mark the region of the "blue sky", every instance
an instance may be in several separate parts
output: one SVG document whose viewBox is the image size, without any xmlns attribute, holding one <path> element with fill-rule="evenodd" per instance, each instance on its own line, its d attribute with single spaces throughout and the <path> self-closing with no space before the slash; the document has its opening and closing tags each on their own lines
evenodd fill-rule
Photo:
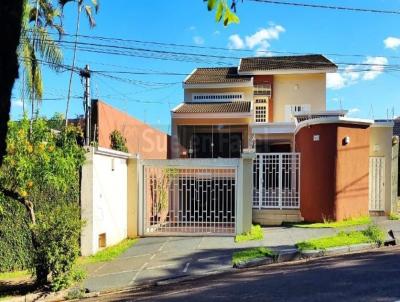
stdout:
<svg viewBox="0 0 400 302">
<path fill-rule="evenodd" d="M 289 7 L 244 1 L 238 5 L 239 24 L 226 27 L 214 22 L 214 14 L 207 11 L 205 4 L 200 0 L 155 0 L 151 1 L 123 0 L 114 1 L 103 0 L 96 20 L 98 25 L 91 30 L 86 19 L 82 17 L 80 34 L 145 41 L 227 48 L 223 50 L 200 49 L 129 42 L 105 41 L 81 38 L 81 42 L 109 44 L 119 46 L 217 55 L 228 57 L 223 59 L 206 58 L 201 62 L 166 60 L 104 54 L 79 51 L 77 55 L 77 65 L 82 68 L 87 62 L 94 71 L 152 72 L 157 71 L 178 73 L 183 75 L 171 75 L 107 74 L 120 78 L 116 79 L 96 73 L 92 75 L 92 97 L 99 98 L 147 123 L 168 132 L 170 128 L 170 110 L 183 100 L 182 79 L 196 67 L 239 64 L 236 57 L 256 55 L 258 51 L 335 54 L 356 54 L 361 56 L 341 56 L 327 55 L 332 61 L 351 64 L 337 74 L 329 77 L 327 99 L 328 109 L 349 109 L 353 117 L 372 118 L 386 118 L 388 111 L 400 116 L 400 73 L 379 68 L 360 73 L 358 64 L 365 63 L 400 65 L 400 15 L 390 15 Z M 65 112 L 65 98 L 67 94 L 68 72 L 56 73 L 44 68 L 44 98 L 58 100 L 44 100 L 39 113 L 50 116 L 55 112 Z M 318 1 L 306 0 L 302 2 L 385 9 L 400 10 L 400 0 L 334 0 Z M 65 29 L 67 33 L 74 33 L 75 5 L 69 4 L 65 10 Z M 13 118 L 18 118 L 22 112 L 19 90 L 20 83 L 16 82 L 12 112 Z M 71 117 L 83 113 L 82 99 L 73 98 L 71 108 Z M 72 96 L 80 96 L 84 93 L 79 76 L 74 76 Z M 70 50 L 65 50 L 65 64 L 71 65 L 72 55 Z M 69 36 L 63 39 L 69 41 Z"/>
</svg>

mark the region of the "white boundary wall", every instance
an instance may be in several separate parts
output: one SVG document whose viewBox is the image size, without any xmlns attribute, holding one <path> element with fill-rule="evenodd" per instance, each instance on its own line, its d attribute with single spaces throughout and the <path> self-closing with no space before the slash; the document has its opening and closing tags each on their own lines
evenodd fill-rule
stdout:
<svg viewBox="0 0 400 302">
<path fill-rule="evenodd" d="M 127 188 L 128 182 L 127 165 L 127 161 L 129 154 L 103 148 L 90 148 L 86 156 L 86 161 L 82 169 L 81 200 L 81 216 L 85 223 L 81 236 L 81 252 L 84 257 L 96 253 L 99 249 L 99 234 L 106 234 L 106 246 L 110 246 L 116 244 L 127 237 Z"/>
</svg>

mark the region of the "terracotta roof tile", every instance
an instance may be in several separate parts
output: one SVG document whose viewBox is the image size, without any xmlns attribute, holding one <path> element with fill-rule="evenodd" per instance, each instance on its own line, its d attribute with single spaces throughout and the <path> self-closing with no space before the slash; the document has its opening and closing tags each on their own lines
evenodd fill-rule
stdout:
<svg viewBox="0 0 400 302">
<path fill-rule="evenodd" d="M 286 69 L 309 69 L 314 70 L 330 68 L 336 68 L 337 66 L 332 62 L 325 57 L 321 55 L 304 55 L 300 56 L 289 56 L 267 57 L 250 57 L 242 59 L 239 68 L 239 72 L 264 71 L 270 71 Z"/>
<path fill-rule="evenodd" d="M 234 101 L 236 102 L 220 103 L 184 103 L 173 112 L 177 113 L 233 113 L 250 112 L 251 108 L 251 102 L 245 101 Z"/>
<path fill-rule="evenodd" d="M 239 76 L 237 72 L 237 67 L 219 67 L 217 68 L 197 68 L 189 77 L 185 82 L 185 84 L 201 84 L 224 83 L 230 83 L 247 82 L 251 81 L 251 76 Z"/>
</svg>

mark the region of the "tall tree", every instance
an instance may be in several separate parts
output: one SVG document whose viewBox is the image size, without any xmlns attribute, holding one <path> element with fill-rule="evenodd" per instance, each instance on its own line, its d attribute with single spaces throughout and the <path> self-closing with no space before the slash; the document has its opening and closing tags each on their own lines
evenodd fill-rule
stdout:
<svg viewBox="0 0 400 302">
<path fill-rule="evenodd" d="M 20 45 L 18 50 L 18 54 L 23 63 L 24 81 L 24 89 L 28 96 L 32 106 L 32 119 L 35 111 L 35 102 L 37 106 L 41 102 L 43 95 L 43 83 L 41 67 L 44 63 L 54 70 L 58 71 L 63 61 L 63 57 L 61 49 L 53 38 L 49 33 L 49 29 L 57 30 L 60 39 L 63 33 L 63 29 L 61 25 L 54 22 L 61 17 L 60 11 L 52 6 L 51 2 L 47 0 L 38 0 L 37 5 L 28 0 L 25 0 L 24 7 Z"/>
<path fill-rule="evenodd" d="M 6 150 L 7 124 L 10 118 L 11 98 L 11 94 L 14 83 L 18 75 L 19 63 L 18 65 L 17 49 L 20 41 L 21 29 L 21 23 L 23 11 L 23 0 L 2 0 L 0 3 L 0 28 L 2 28 L 0 35 L 2 43 L 2 47 L 0 47 L 0 130 L 0 165 L 1 167 Z"/>
<path fill-rule="evenodd" d="M 73 55 L 72 64 L 69 81 L 68 90 L 66 109 L 65 116 L 65 120 L 66 126 L 68 123 L 68 118 L 70 102 L 72 85 L 72 80 L 76 62 L 76 56 L 78 39 L 80 24 L 80 16 L 83 8 L 88 19 L 90 27 L 93 28 L 96 24 L 95 20 L 93 16 L 93 8 L 96 14 L 99 8 L 99 0 L 90 0 L 90 4 L 84 4 L 84 0 L 59 0 L 59 3 L 62 9 L 63 9 L 66 4 L 70 2 L 76 2 L 77 6 L 77 17 L 75 31 L 75 37 Z"/>
</svg>

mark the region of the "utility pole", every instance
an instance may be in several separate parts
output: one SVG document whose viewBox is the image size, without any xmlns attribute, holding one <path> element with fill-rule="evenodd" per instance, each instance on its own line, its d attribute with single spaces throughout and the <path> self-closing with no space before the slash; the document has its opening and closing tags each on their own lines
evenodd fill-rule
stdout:
<svg viewBox="0 0 400 302">
<path fill-rule="evenodd" d="M 85 119 L 85 144 L 86 146 L 90 145 L 90 140 L 91 118 L 91 107 L 90 86 L 90 80 L 91 74 L 89 69 L 89 65 L 86 65 L 85 68 L 80 70 L 80 75 L 83 79 L 84 77 L 85 85 L 84 97 Z"/>
</svg>

